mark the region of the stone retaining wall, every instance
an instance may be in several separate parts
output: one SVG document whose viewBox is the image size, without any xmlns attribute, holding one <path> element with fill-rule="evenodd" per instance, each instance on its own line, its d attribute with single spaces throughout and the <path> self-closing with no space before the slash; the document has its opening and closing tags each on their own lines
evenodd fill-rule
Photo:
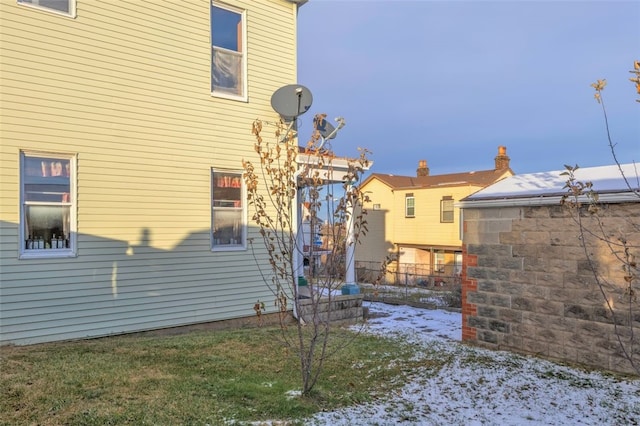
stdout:
<svg viewBox="0 0 640 426">
<path fill-rule="evenodd" d="M 363 322 L 363 309 L 362 305 L 363 299 L 363 294 L 357 294 L 355 295 L 342 295 L 332 296 L 330 303 L 328 298 L 323 298 L 317 306 L 317 318 L 321 321 L 327 321 L 330 313 L 331 323 L 339 325 L 355 324 Z M 300 310 L 299 314 L 302 319 L 308 323 L 313 321 L 313 311 L 314 307 L 311 299 L 301 299 L 299 302 Z"/>
<path fill-rule="evenodd" d="M 618 335 L 628 343 L 632 328 L 640 340 L 640 306 L 624 294 L 624 281 L 621 265 L 605 244 L 592 238 L 585 239 L 596 263 L 590 264 L 582 246 L 579 230 L 566 208 L 555 206 L 464 209 L 462 310 L 463 316 L 463 340 L 496 349 L 505 349 L 625 373 L 635 372 L 621 350 Z M 603 212 L 604 222 L 613 239 L 623 236 L 636 247 L 640 246 L 640 203 L 607 205 Z M 596 282 L 592 267 L 609 283 L 602 291 Z M 596 226 L 587 213 L 582 218 L 591 230 Z M 615 308 L 613 316 L 607 306 L 608 302 Z M 614 317 L 619 334 L 614 330 Z M 640 357 L 636 356 L 636 363 L 640 366 Z"/>
</svg>

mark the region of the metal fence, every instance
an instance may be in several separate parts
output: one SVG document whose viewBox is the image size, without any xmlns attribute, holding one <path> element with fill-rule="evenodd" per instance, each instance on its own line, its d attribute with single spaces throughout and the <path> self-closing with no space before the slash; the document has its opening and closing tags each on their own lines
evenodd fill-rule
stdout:
<svg viewBox="0 0 640 426">
<path fill-rule="evenodd" d="M 357 261 L 355 266 L 356 270 L 356 278 L 358 282 L 365 283 L 375 283 L 400 286 L 419 287 L 448 287 L 460 284 L 460 275 L 458 272 L 459 268 L 454 265 L 438 265 L 403 263 L 394 263 L 389 266 L 386 271 L 382 271 L 382 264 L 378 262 Z"/>
</svg>

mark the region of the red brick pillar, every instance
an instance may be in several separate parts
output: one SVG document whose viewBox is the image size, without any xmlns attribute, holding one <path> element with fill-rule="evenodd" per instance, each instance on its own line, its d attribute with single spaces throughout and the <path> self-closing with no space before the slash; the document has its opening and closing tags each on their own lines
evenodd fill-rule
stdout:
<svg viewBox="0 0 640 426">
<path fill-rule="evenodd" d="M 468 340 L 477 341 L 477 331 L 475 327 L 471 327 L 468 325 L 470 316 L 471 317 L 477 316 L 477 305 L 472 303 L 468 302 L 468 298 L 469 292 L 477 292 L 477 280 L 468 278 L 467 273 L 467 268 L 477 266 L 477 255 L 469 255 L 467 252 L 467 248 L 466 244 L 462 244 L 462 251 L 463 258 L 462 267 L 462 287 L 461 291 L 462 303 L 462 341 Z"/>
</svg>

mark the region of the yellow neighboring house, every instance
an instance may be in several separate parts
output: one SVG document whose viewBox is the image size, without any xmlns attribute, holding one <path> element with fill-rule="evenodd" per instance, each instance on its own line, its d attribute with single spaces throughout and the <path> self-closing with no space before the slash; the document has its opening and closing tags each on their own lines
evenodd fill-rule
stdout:
<svg viewBox="0 0 640 426">
<path fill-rule="evenodd" d="M 240 160 L 256 156 L 251 126 L 254 119 L 279 120 L 269 101 L 275 89 L 296 82 L 296 42 L 297 10 L 304 0 L 195 0 L 185 1 L 1 0 L 0 13 L 0 344 L 23 344 L 115 334 L 251 316 L 256 300 L 272 299 L 246 241 L 259 234 L 248 223 Z M 254 256 L 265 261 L 265 253 L 259 250 Z"/>
<path fill-rule="evenodd" d="M 420 160 L 416 176 L 399 176 L 388 174 L 371 174 L 361 185 L 361 190 L 369 196 L 370 202 L 363 207 L 367 210 L 368 234 L 362 238 L 356 253 L 356 270 L 359 274 L 358 278 L 365 281 L 375 277 L 385 259 L 392 259 L 386 281 L 415 284 L 424 284 L 434 277 L 441 277 L 446 281 L 447 277 L 459 276 L 462 265 L 462 249 L 459 210 L 454 204 L 465 197 L 491 184 L 514 174 L 509 165 L 510 160 L 506 153 L 506 147 L 500 146 L 495 160 L 495 168 L 488 170 L 436 175 L 430 175 L 426 160 Z"/>
</svg>

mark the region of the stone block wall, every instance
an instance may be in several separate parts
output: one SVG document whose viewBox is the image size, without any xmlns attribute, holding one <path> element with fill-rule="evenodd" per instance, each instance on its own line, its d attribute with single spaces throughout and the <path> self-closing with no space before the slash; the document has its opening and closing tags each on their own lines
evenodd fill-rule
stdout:
<svg viewBox="0 0 640 426">
<path fill-rule="evenodd" d="M 335 296 L 330 299 L 326 298 L 321 299 L 317 306 L 317 311 L 316 315 L 319 320 L 325 322 L 329 317 L 332 324 L 341 325 L 355 324 L 363 322 L 363 309 L 362 305 L 363 299 L 363 294 L 358 294 L 354 295 L 339 295 Z M 299 299 L 300 313 L 300 317 L 309 323 L 313 321 L 314 313 L 314 306 L 311 299 Z"/>
<path fill-rule="evenodd" d="M 504 349 L 607 370 L 629 373 L 636 372 L 623 355 L 618 336 L 625 342 L 627 351 L 631 330 L 637 335 L 636 342 L 640 342 L 640 301 L 632 301 L 625 293 L 624 276 L 620 262 L 605 243 L 587 235 L 582 237 L 570 211 L 559 205 L 543 206 L 464 209 L 462 311 L 463 319 L 462 340 L 495 349 Z M 609 204 L 601 211 L 604 226 L 613 242 L 621 235 L 637 252 L 640 245 L 640 203 Z M 584 211 L 581 218 L 588 229 L 596 230 L 596 223 Z M 587 242 L 588 257 L 581 245 L 582 238 Z M 604 286 L 598 287 L 594 269 Z M 640 357 L 636 356 L 633 361 L 640 366 Z M 608 306 L 613 306 L 613 315 Z"/>
</svg>

